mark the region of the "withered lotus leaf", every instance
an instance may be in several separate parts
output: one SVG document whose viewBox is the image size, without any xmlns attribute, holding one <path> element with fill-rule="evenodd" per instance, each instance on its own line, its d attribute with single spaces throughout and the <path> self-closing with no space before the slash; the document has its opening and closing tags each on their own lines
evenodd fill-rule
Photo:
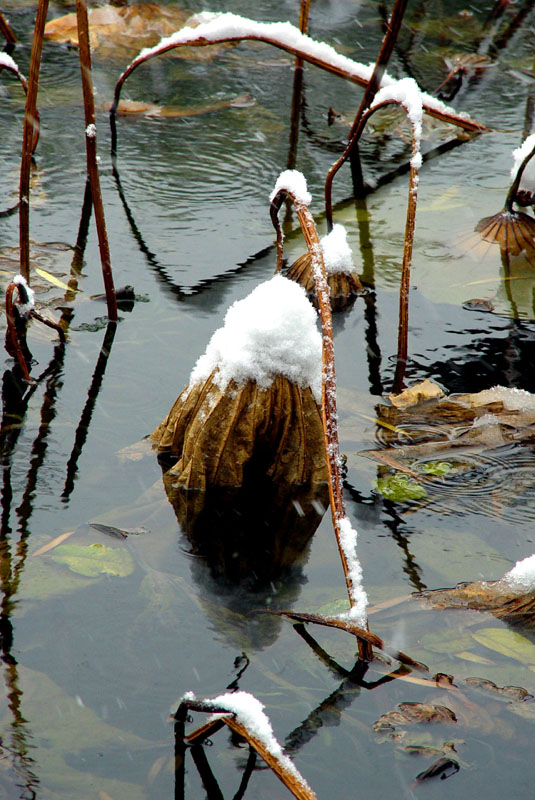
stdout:
<svg viewBox="0 0 535 800">
<path fill-rule="evenodd" d="M 407 702 L 398 704 L 397 709 L 381 716 L 374 724 L 374 730 L 378 733 L 384 733 L 389 731 L 400 725 L 410 725 L 414 724 L 444 722 L 449 723 L 457 721 L 456 716 L 449 708 L 443 705 L 436 705 L 428 703 L 415 703 Z"/>
<path fill-rule="evenodd" d="M 215 370 L 206 381 L 186 388 L 177 399 L 168 416 L 150 436 L 160 452 L 165 452 L 178 459 L 170 472 L 183 487 L 205 490 L 209 486 L 242 486 L 246 467 L 254 460 L 273 481 L 300 484 L 326 481 L 327 477 L 323 440 L 323 431 L 320 408 L 310 388 L 303 388 L 281 375 L 276 376 L 269 387 L 261 388 L 251 379 L 240 386 L 233 380 L 222 391 L 214 379 Z"/>
<path fill-rule="evenodd" d="M 136 3 L 129 5 L 117 6 L 109 4 L 89 9 L 88 14 L 91 49 L 104 55 L 119 58 L 126 52 L 156 45 L 162 37 L 168 36 L 188 23 L 194 26 L 195 22 L 189 23 L 190 11 L 154 3 Z M 71 13 L 47 22 L 44 34 L 47 39 L 77 47 L 78 43 L 77 13 Z M 174 57 L 202 59 L 212 58 L 218 48 L 178 48 L 173 53 Z"/>
<path fill-rule="evenodd" d="M 434 608 L 462 608 L 480 611 L 487 611 L 497 618 L 502 619 L 514 625 L 532 625 L 535 620 L 535 592 L 531 590 L 519 592 L 518 588 L 503 579 L 492 581 L 480 581 L 461 583 L 454 588 L 448 589 L 430 590 L 413 595 L 418 599 L 422 599 Z"/>
<path fill-rule="evenodd" d="M 327 274 L 327 281 L 329 288 L 332 309 L 337 311 L 347 309 L 352 305 L 357 295 L 364 290 L 356 272 L 332 272 Z M 287 277 L 303 286 L 312 303 L 317 307 L 317 302 L 314 279 L 310 254 L 307 252 L 299 257 L 288 269 Z"/>
</svg>

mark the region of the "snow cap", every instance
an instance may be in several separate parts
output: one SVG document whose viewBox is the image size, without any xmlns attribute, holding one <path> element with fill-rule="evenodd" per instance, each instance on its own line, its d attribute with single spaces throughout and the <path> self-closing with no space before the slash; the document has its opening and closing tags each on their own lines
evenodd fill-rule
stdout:
<svg viewBox="0 0 535 800">
<path fill-rule="evenodd" d="M 303 287 L 279 274 L 258 286 L 244 299 L 234 302 L 227 312 L 224 325 L 213 334 L 204 354 L 198 360 L 190 376 L 190 385 L 204 382 L 216 368 L 215 381 L 223 391 L 232 379 L 240 386 L 250 380 L 254 381 L 262 388 L 268 388 L 279 374 L 304 388 L 310 386 L 317 402 L 321 401 L 322 340 L 316 325 L 317 314 L 309 301 Z"/>
</svg>

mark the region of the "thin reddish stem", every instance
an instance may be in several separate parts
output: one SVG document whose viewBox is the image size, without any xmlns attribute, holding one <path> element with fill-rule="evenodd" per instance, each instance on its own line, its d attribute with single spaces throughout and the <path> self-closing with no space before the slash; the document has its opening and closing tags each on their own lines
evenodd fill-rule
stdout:
<svg viewBox="0 0 535 800">
<path fill-rule="evenodd" d="M 87 6 L 85 0 L 77 0 L 76 5 L 79 43 L 79 53 L 81 70 L 86 130 L 85 134 L 86 142 L 87 170 L 90 183 L 98 238 L 100 257 L 108 311 L 108 316 L 111 321 L 118 321 L 117 304 L 112 272 L 108 239 L 98 170 L 94 100 L 92 76 Z"/>
<path fill-rule="evenodd" d="M 48 0 L 39 0 L 36 17 L 29 73 L 24 122 L 19 193 L 19 230 L 20 252 L 20 273 L 29 285 L 30 279 L 30 257 L 29 234 L 30 206 L 30 183 L 31 161 L 39 129 L 37 106 L 37 99 L 39 76 L 45 25 L 48 9 Z"/>
</svg>

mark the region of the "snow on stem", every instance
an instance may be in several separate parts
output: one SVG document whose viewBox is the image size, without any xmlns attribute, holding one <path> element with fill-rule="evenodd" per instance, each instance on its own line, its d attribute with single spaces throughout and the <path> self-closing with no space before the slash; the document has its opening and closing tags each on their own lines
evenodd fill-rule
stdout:
<svg viewBox="0 0 535 800">
<path fill-rule="evenodd" d="M 48 0 L 39 0 L 36 15 L 28 81 L 23 132 L 22 152 L 19 191 L 19 231 L 20 253 L 20 273 L 29 284 L 30 262 L 29 227 L 30 207 L 30 184 L 31 160 L 37 141 L 39 129 L 39 120 L 36 102 L 37 97 L 44 31 L 48 9 Z"/>
<path fill-rule="evenodd" d="M 199 23 L 196 27 L 186 26 L 160 41 L 158 45 L 142 50 L 121 75 L 116 85 L 110 115 L 114 119 L 123 84 L 132 72 L 141 64 L 153 57 L 180 46 L 203 46 L 248 40 L 259 41 L 273 45 L 338 76 L 362 86 L 367 86 L 373 71 L 370 66 L 366 66 L 340 54 L 328 44 L 313 39 L 288 22 L 262 23 L 230 13 L 220 13 L 202 12 L 191 19 Z M 465 114 L 459 114 L 432 96 L 424 94 L 424 110 L 430 115 L 471 131 L 479 132 L 486 128 L 483 124 L 472 120 Z M 391 84 L 394 80 L 385 73 L 380 85 Z"/>
<path fill-rule="evenodd" d="M 92 78 L 88 17 L 86 0 L 76 0 L 76 6 L 79 46 L 79 53 L 82 81 L 86 130 L 85 132 L 87 164 L 87 170 L 91 188 L 91 192 L 97 230 L 102 271 L 107 303 L 108 316 L 111 321 L 118 321 L 117 304 L 111 266 L 110 255 L 99 176 L 96 145 L 95 111 Z"/>
<path fill-rule="evenodd" d="M 323 254 L 315 224 L 307 205 L 310 196 L 301 172 L 285 171 L 279 178 L 271 197 L 270 213 L 277 237 L 277 263 L 281 262 L 283 243 L 281 227 L 278 214 L 284 199 L 288 198 L 293 202 L 311 259 L 322 326 L 322 416 L 327 467 L 329 479 L 329 495 L 333 524 L 344 571 L 351 610 L 358 614 L 361 627 L 366 627 L 365 598 L 361 583 L 361 575 L 355 549 L 356 533 L 352 528 L 352 546 L 347 535 L 347 517 L 344 504 L 337 418 L 335 365 L 331 307 Z M 362 657 L 370 658 L 370 647 L 359 639 L 359 648 Z"/>
<path fill-rule="evenodd" d="M 264 760 L 281 781 L 298 800 L 315 800 L 316 795 L 288 756 L 284 754 L 283 749 L 274 735 L 270 720 L 265 713 L 263 704 L 250 693 L 243 691 L 225 693 L 213 699 L 198 700 L 192 692 L 186 693 L 175 715 L 175 720 L 184 719 L 188 710 L 211 713 L 212 717 L 202 726 L 187 737 L 187 743 L 192 744 L 198 743 L 225 725 L 244 738 L 249 744 Z"/>
</svg>

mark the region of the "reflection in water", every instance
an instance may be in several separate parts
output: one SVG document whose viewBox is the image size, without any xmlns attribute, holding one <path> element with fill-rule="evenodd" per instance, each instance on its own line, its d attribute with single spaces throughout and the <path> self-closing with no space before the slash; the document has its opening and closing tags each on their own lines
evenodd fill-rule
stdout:
<svg viewBox="0 0 535 800">
<path fill-rule="evenodd" d="M 164 471 L 163 478 L 166 493 L 191 548 L 193 577 L 202 588 L 200 599 L 218 631 L 243 650 L 245 637 L 250 647 L 261 648 L 271 644 L 277 637 L 281 623 L 280 618 L 270 615 L 251 613 L 267 606 L 271 609 L 289 608 L 295 602 L 304 579 L 302 569 L 308 555 L 308 546 L 328 505 L 327 483 L 314 483 L 308 486 L 277 485 L 263 475 L 246 478 L 241 488 L 211 487 L 206 491 L 189 490 L 176 483 L 176 477 L 169 471 Z"/>
</svg>

